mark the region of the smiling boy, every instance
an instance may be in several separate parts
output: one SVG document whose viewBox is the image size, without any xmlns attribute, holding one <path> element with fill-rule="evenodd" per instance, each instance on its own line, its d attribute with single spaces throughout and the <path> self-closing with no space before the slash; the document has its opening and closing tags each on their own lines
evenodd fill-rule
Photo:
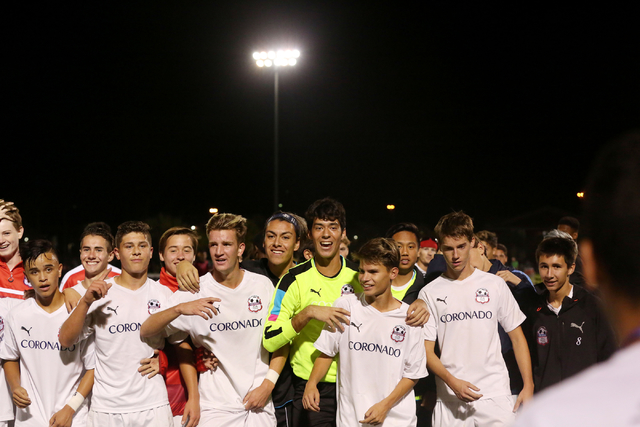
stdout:
<svg viewBox="0 0 640 427">
<path fill-rule="evenodd" d="M 93 371 L 95 362 L 93 345 L 86 342 L 66 347 L 59 344 L 57 338 L 59 329 L 68 316 L 63 297 L 57 286 L 63 270 L 51 243 L 45 240 L 32 240 L 22 251 L 22 258 L 26 267 L 25 274 L 34 286 L 35 298 L 29 298 L 13 309 L 5 320 L 6 332 L 0 351 L 8 383 L 17 409 L 15 426 L 69 426 L 72 421 L 74 426 L 86 425 L 87 405 L 84 400 L 91 390 L 93 382 Z"/>
<path fill-rule="evenodd" d="M 19 250 L 19 242 L 23 235 L 24 231 L 22 224 L 22 219 L 18 209 L 11 203 L 0 199 L 0 297 L 7 297 L 19 299 L 23 299 L 24 291 L 31 289 L 30 285 L 24 274 L 24 269 Z"/>
<path fill-rule="evenodd" d="M 568 233 L 556 231 L 561 236 L 546 238 L 540 243 L 536 252 L 539 272 L 545 288 L 544 293 L 537 298 L 528 311 L 531 349 L 535 388 L 538 392 L 567 378 L 598 362 L 605 360 L 616 350 L 615 339 L 611 328 L 601 308 L 599 299 L 585 289 L 570 283 L 570 277 L 574 270 L 577 253 L 577 245 Z"/>
<path fill-rule="evenodd" d="M 337 422 L 338 426 L 355 427 L 364 424 L 381 424 L 388 427 L 392 426 L 405 427 L 416 425 L 415 404 L 413 388 L 419 378 L 427 376 L 424 347 L 421 327 L 411 327 L 404 323 L 409 305 L 393 297 L 390 284 L 397 276 L 401 257 L 395 241 L 391 239 L 377 238 L 366 243 L 359 251 L 359 279 L 363 292 L 359 294 L 349 294 L 336 299 L 334 306 L 350 311 L 350 325 L 343 331 L 323 330 L 314 345 L 320 352 L 315 362 L 304 392 L 303 403 L 307 410 L 317 412 L 321 410 L 320 396 L 317 386 L 338 354 L 338 399 Z M 374 367 L 376 375 L 371 375 Z"/>
</svg>

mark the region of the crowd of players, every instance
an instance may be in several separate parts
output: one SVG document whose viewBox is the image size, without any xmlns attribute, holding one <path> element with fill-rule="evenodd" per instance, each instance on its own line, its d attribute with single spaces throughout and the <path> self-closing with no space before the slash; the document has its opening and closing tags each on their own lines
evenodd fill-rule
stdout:
<svg viewBox="0 0 640 427">
<path fill-rule="evenodd" d="M 472 219 L 461 211 L 445 214 L 434 228 L 436 239 L 422 238 L 415 224 L 395 224 L 384 236 L 365 243 L 355 255 L 357 264 L 346 258 L 346 213 L 341 203 L 328 197 L 312 203 L 303 218 L 290 212 L 276 212 L 265 224 L 263 246 L 265 257 L 253 260 L 245 257 L 246 220 L 238 214 L 214 214 L 205 227 L 212 267 L 205 275 L 195 267 L 199 239 L 190 228 L 174 227 L 164 232 L 157 245 L 162 268 L 158 282 L 147 277 L 154 249 L 148 224 L 134 220 L 119 225 L 114 237 L 107 223 L 89 223 L 80 237 L 80 267 L 61 280 L 63 268 L 50 241 L 33 239 L 19 244 L 24 231 L 18 208 L 10 202 L 0 201 L 0 426 L 357 426 L 361 425 L 414 426 L 605 425 L 595 407 L 606 402 L 615 412 L 616 426 L 640 424 L 639 400 L 632 385 L 640 374 L 636 366 L 640 335 L 640 273 L 637 266 L 619 259 L 640 250 L 640 139 L 632 136 L 608 148 L 592 175 L 585 215 L 587 234 L 578 256 L 576 221 L 566 220 L 539 243 L 535 256 L 541 282 L 534 285 L 526 274 L 505 265 L 506 251 L 490 232 L 475 233 Z M 606 316 L 601 301 L 585 284 L 597 285 L 608 312 Z M 121 262 L 121 271 L 109 264 L 115 257 Z M 612 359 L 582 374 L 575 374 L 608 359 Z M 565 397 L 575 406 L 564 408 Z"/>
</svg>

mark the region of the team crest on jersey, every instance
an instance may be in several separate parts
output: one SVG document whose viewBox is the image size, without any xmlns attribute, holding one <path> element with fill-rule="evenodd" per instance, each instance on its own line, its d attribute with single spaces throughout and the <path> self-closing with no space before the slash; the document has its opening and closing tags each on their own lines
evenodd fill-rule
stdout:
<svg viewBox="0 0 640 427">
<path fill-rule="evenodd" d="M 483 304 L 488 303 L 490 300 L 489 294 L 487 289 L 483 288 L 479 288 L 476 292 L 476 299 L 475 297 L 476 302 Z"/>
<path fill-rule="evenodd" d="M 537 334 L 537 341 L 539 345 L 544 345 L 548 344 L 548 332 L 546 328 L 547 327 L 541 326 L 537 331 L 536 336 Z"/>
<path fill-rule="evenodd" d="M 343 296 L 349 294 L 354 294 L 354 290 L 352 285 L 350 284 L 346 284 L 342 286 L 341 291 L 341 296 Z"/>
<path fill-rule="evenodd" d="M 404 341 L 406 334 L 406 328 L 402 325 L 398 325 L 394 326 L 392 331 L 391 338 L 394 342 L 398 343 Z"/>
<path fill-rule="evenodd" d="M 155 299 L 150 299 L 148 302 L 148 312 L 150 315 L 156 313 L 161 307 L 161 305 L 159 301 Z"/>
<path fill-rule="evenodd" d="M 249 297 L 248 302 L 248 307 L 249 311 L 253 312 L 257 312 L 261 310 L 263 308 L 261 300 L 259 296 L 257 295 L 253 295 Z"/>
</svg>

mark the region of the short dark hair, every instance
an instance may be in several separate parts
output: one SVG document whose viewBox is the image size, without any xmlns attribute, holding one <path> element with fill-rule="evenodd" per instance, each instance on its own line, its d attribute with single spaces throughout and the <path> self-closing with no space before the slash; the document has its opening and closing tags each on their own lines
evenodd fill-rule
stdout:
<svg viewBox="0 0 640 427">
<path fill-rule="evenodd" d="M 198 249 L 198 240 L 197 236 L 195 232 L 189 228 L 185 227 L 172 227 L 165 231 L 162 235 L 159 240 L 159 253 L 164 253 L 168 239 L 175 235 L 185 235 L 189 237 L 191 241 L 194 253 L 197 253 Z"/>
<path fill-rule="evenodd" d="M 496 248 L 499 250 L 502 250 L 504 252 L 505 256 L 508 256 L 508 252 L 507 247 L 503 244 L 499 243 Z"/>
<path fill-rule="evenodd" d="M 336 200 L 328 197 L 315 201 L 310 205 L 305 214 L 308 226 L 311 228 L 316 219 L 325 220 L 330 220 L 332 221 L 337 220 L 342 230 L 346 230 L 346 212 L 342 204 Z"/>
<path fill-rule="evenodd" d="M 456 238 L 465 237 L 471 242 L 474 237 L 474 231 L 472 218 L 460 210 L 459 212 L 452 212 L 442 217 L 439 221 L 434 230 L 437 235 L 439 240 L 439 244 L 442 244 L 444 237 L 452 237 Z"/>
<path fill-rule="evenodd" d="M 563 256 L 566 263 L 569 267 L 574 264 L 578 253 L 577 246 L 573 239 L 564 237 L 550 237 L 542 240 L 542 241 L 538 246 L 535 255 L 537 264 L 541 255 L 550 256 L 554 255 Z"/>
<path fill-rule="evenodd" d="M 576 231 L 576 232 L 579 231 L 580 227 L 580 223 L 578 219 L 574 217 L 568 216 L 564 216 L 566 217 L 562 217 L 558 222 L 558 225 L 566 225 L 570 227 Z"/>
<path fill-rule="evenodd" d="M 51 242 L 47 240 L 43 239 L 37 239 L 33 240 L 29 240 L 26 244 L 21 245 L 20 250 L 20 255 L 26 272 L 29 267 L 31 263 L 36 261 L 39 256 L 46 253 L 51 253 L 59 260 L 58 256 Z"/>
<path fill-rule="evenodd" d="M 478 238 L 493 248 L 496 248 L 498 244 L 498 238 L 496 234 L 496 233 L 487 230 L 483 230 L 476 233 L 477 238 Z"/>
<path fill-rule="evenodd" d="M 386 238 L 393 238 L 393 235 L 403 231 L 406 231 L 414 234 L 416 238 L 416 242 L 419 246 L 421 240 L 421 236 L 418 227 L 412 223 L 408 223 L 399 223 L 394 225 L 388 229 L 385 235 Z"/>
<path fill-rule="evenodd" d="M 640 184 L 640 131 L 634 131 L 607 145 L 600 153 L 590 173 L 585 190 L 583 222 L 583 234 L 592 241 L 594 254 L 607 275 L 611 280 L 611 286 L 624 295 L 640 303 L 640 263 L 629 261 L 629 257 L 640 252 Z"/>
<path fill-rule="evenodd" d="M 389 270 L 392 268 L 398 268 L 400 261 L 400 253 L 395 242 L 389 238 L 375 238 L 364 244 L 357 253 L 357 258 L 361 261 L 371 263 L 384 265 Z"/>
<path fill-rule="evenodd" d="M 108 252 L 112 251 L 115 245 L 115 241 L 114 237 L 111 232 L 111 229 L 109 225 L 103 222 L 94 222 L 87 225 L 84 229 L 80 237 L 80 244 L 82 247 L 82 242 L 85 237 L 90 235 L 94 236 L 98 236 L 104 238 L 107 243 L 107 248 Z"/>
<path fill-rule="evenodd" d="M 135 232 L 144 234 L 148 241 L 150 246 L 152 243 L 152 238 L 150 233 L 151 227 L 147 224 L 141 221 L 128 221 L 119 225 L 115 237 L 116 247 L 120 248 L 119 247 L 121 243 L 124 236 L 130 233 L 134 233 Z"/>
</svg>

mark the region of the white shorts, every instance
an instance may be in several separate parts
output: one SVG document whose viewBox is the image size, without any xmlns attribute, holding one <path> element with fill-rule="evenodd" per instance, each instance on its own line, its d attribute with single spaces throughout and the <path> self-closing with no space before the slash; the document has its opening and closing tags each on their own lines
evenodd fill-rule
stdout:
<svg viewBox="0 0 640 427">
<path fill-rule="evenodd" d="M 277 422 L 272 405 L 270 409 L 257 412 L 251 411 L 232 412 L 215 409 L 201 409 L 201 415 L 199 427 L 217 427 L 221 426 L 230 427 L 275 427 Z"/>
<path fill-rule="evenodd" d="M 509 426 L 514 422 L 516 414 L 512 411 L 516 400 L 512 395 L 500 396 L 492 398 L 482 399 L 469 403 L 458 400 L 454 401 L 444 401 L 438 400 L 433 411 L 432 422 L 432 427 L 498 427 Z"/>
<path fill-rule="evenodd" d="M 145 427 L 149 426 L 158 427 L 174 427 L 174 422 L 172 412 L 169 404 L 143 411 L 126 413 L 110 413 L 96 412 L 90 409 L 87 419 L 87 427 Z"/>
</svg>

